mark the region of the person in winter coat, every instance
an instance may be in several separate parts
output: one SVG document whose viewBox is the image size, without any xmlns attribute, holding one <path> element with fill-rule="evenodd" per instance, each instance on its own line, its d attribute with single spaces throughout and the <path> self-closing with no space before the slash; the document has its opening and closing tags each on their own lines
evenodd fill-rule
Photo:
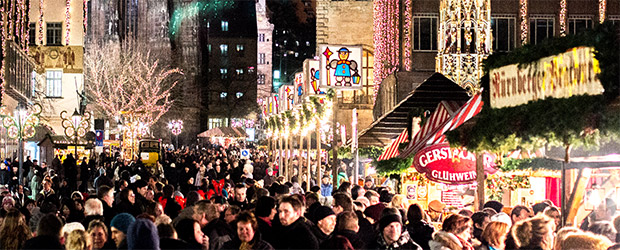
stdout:
<svg viewBox="0 0 620 250">
<path fill-rule="evenodd" d="M 340 237 L 346 238 L 351 245 L 351 249 L 365 249 L 365 242 L 359 237 L 358 232 L 360 227 L 358 223 L 358 216 L 354 212 L 346 211 L 341 213 L 337 217 L 336 230 L 326 241 L 321 244 L 321 249 L 326 249 L 341 248 L 345 247 L 342 244 L 343 241 Z"/>
<path fill-rule="evenodd" d="M 115 244 L 118 249 L 128 249 L 128 241 L 127 237 L 129 228 L 131 224 L 137 220 L 130 214 L 126 213 L 120 213 L 113 218 L 110 223 L 110 227 L 111 237 Z"/>
<path fill-rule="evenodd" d="M 468 217 L 457 214 L 450 214 L 444 221 L 442 225 L 442 231 L 435 233 L 431 242 L 429 242 L 430 249 L 438 249 L 447 248 L 453 250 L 473 250 L 474 248 L 470 242 L 472 235 L 472 220 Z"/>
<path fill-rule="evenodd" d="M 293 196 L 286 196 L 281 199 L 279 210 L 279 217 L 281 225 L 274 228 L 275 234 L 279 238 L 273 243 L 276 244 L 275 248 L 280 249 L 318 249 L 319 246 L 318 241 L 311 231 L 306 221 L 302 216 L 302 202 L 297 198 Z"/>
<path fill-rule="evenodd" d="M 408 208 L 407 215 L 408 219 L 408 223 L 406 229 L 409 233 L 413 241 L 417 243 L 422 249 L 426 250 L 430 249 L 429 245 L 429 241 L 432 240 L 432 236 L 434 232 L 434 227 L 424 220 L 424 212 L 422 208 L 419 204 L 413 204 Z"/>
<path fill-rule="evenodd" d="M 257 233 L 258 225 L 257 219 L 255 217 L 252 213 L 245 211 L 237 215 L 237 220 L 236 224 L 237 230 L 237 236 L 233 240 L 228 242 L 224 244 L 223 249 L 253 249 L 257 250 L 262 249 L 269 250 L 274 249 L 269 243 L 261 239 L 260 235 L 261 234 Z"/>
<path fill-rule="evenodd" d="M 402 220 L 400 214 L 389 214 L 382 216 L 378 223 L 379 231 L 378 238 L 367 247 L 370 249 L 411 249 L 422 250 L 422 248 L 412 240 L 407 231 L 403 230 Z"/>
<path fill-rule="evenodd" d="M 512 234 L 520 250 L 531 249 L 536 249 L 549 250 L 553 249 L 554 239 L 555 223 L 553 219 L 543 215 L 539 215 L 532 218 L 517 222 L 512 228 Z"/>
<path fill-rule="evenodd" d="M 129 226 L 127 234 L 127 239 L 128 249 L 160 249 L 159 242 L 158 232 L 156 226 L 151 220 L 142 218 L 137 220 Z"/>
<path fill-rule="evenodd" d="M 193 250 L 208 249 L 209 243 L 209 239 L 201 230 L 199 223 L 193 219 L 182 219 L 176 224 L 175 228 L 178 235 L 178 239 L 182 240 L 190 246 L 186 250 Z"/>
</svg>

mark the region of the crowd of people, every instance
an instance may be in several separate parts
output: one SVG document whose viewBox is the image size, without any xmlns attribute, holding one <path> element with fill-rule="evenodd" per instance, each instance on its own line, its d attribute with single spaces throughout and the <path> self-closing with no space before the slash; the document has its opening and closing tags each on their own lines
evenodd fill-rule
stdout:
<svg viewBox="0 0 620 250">
<path fill-rule="evenodd" d="M 561 211 L 548 200 L 529 207 L 521 205 L 509 208 L 497 201 L 488 201 L 480 211 L 450 210 L 438 200 L 429 201 L 427 210 L 417 203 L 410 204 L 404 195 L 394 193 L 390 188 L 377 186 L 372 178 L 365 179 L 363 185 L 356 185 L 342 178 L 338 187 L 331 186 L 333 176 L 325 175 L 309 184 L 303 182 L 308 166 L 300 174 L 294 173 L 290 181 L 285 180 L 266 153 L 253 149 L 248 159 L 241 157 L 240 148 L 211 145 L 202 149 L 185 149 L 165 152 L 157 166 L 144 166 L 138 157 L 132 161 L 123 160 L 119 154 L 104 153 L 78 163 L 71 154 L 64 156 L 58 155 L 50 165 L 26 159 L 21 182 L 17 169 L 18 163 L 7 160 L 0 164 L 0 192 L 2 203 L 0 214 L 0 249 L 374 249 L 492 250 L 515 249 L 571 250 L 584 249 L 619 249 L 620 218 L 615 216 L 616 206 L 612 199 L 606 199 L 580 224 L 581 228 L 561 226 Z"/>
</svg>

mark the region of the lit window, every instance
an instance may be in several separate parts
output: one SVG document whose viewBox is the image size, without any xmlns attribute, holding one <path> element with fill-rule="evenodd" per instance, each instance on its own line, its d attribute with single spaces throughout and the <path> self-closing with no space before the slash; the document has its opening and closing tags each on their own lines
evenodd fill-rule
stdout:
<svg viewBox="0 0 620 250">
<path fill-rule="evenodd" d="M 212 48 L 211 44 L 209 44 L 207 45 L 208 51 L 208 53 L 211 54 Z"/>
<path fill-rule="evenodd" d="M 297 47 L 298 45 L 299 47 L 299 41 L 295 41 Z"/>
<path fill-rule="evenodd" d="M 221 79 L 225 79 L 228 78 L 227 73 L 227 69 L 225 68 L 221 68 L 220 71 L 221 75 Z"/>
<path fill-rule="evenodd" d="M 239 51 L 243 51 L 244 49 L 244 45 L 236 45 L 236 50 Z"/>
<path fill-rule="evenodd" d="M 228 31 L 228 21 L 221 21 L 221 25 L 222 31 Z"/>
<path fill-rule="evenodd" d="M 61 97 L 62 95 L 62 75 L 63 71 L 61 70 L 49 70 L 47 71 L 46 72 L 46 96 L 49 97 Z"/>
<path fill-rule="evenodd" d="M 264 85 L 265 83 L 265 74 L 259 74 L 258 77 L 258 84 L 260 85 Z"/>
<path fill-rule="evenodd" d="M 236 95 L 237 98 L 241 98 L 243 95 L 243 93 L 241 92 L 237 92 Z"/>
<path fill-rule="evenodd" d="M 266 64 L 266 57 L 265 53 L 259 53 L 258 65 L 259 64 Z"/>
<path fill-rule="evenodd" d="M 238 75 L 242 75 L 244 72 L 244 70 L 242 69 L 236 69 L 236 74 Z"/>
<path fill-rule="evenodd" d="M 220 98 L 226 98 L 227 96 L 227 92 L 221 92 L 220 94 Z"/>
<path fill-rule="evenodd" d="M 299 53 L 297 52 L 295 52 L 295 57 L 298 57 Z"/>
<path fill-rule="evenodd" d="M 228 45 L 226 44 L 222 44 L 221 46 L 220 44 L 221 55 L 223 56 L 227 56 L 228 54 Z"/>
<path fill-rule="evenodd" d="M 310 42 L 308 41 L 306 41 L 306 46 L 310 46 Z"/>
</svg>

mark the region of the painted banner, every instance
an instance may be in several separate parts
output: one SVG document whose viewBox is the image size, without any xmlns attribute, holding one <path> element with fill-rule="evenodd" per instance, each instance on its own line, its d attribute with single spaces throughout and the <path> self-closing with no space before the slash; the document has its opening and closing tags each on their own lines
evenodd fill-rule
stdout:
<svg viewBox="0 0 620 250">
<path fill-rule="evenodd" d="M 362 46 L 334 45 L 326 45 L 324 44 L 319 46 L 320 50 L 320 87 L 343 89 L 361 89 L 363 84 L 362 67 Z"/>
<path fill-rule="evenodd" d="M 463 184 L 470 183 L 476 180 L 476 155 L 461 148 L 450 148 L 448 143 L 443 143 L 430 146 L 422 149 L 415 155 L 413 164 L 417 171 L 425 174 L 427 178 L 433 181 L 454 184 Z M 495 156 L 491 154 L 484 154 L 484 164 L 485 172 L 491 174 L 496 172 L 495 163 Z"/>
<path fill-rule="evenodd" d="M 294 99 L 295 93 L 293 85 L 281 85 L 278 92 L 279 94 L 279 103 L 281 107 L 278 112 L 284 112 L 284 111 L 293 109 L 295 102 L 294 104 Z"/>
<path fill-rule="evenodd" d="M 303 66 L 304 86 L 303 85 L 304 96 L 322 95 L 326 94 L 320 86 L 320 64 L 319 60 L 310 59 L 306 59 Z"/>
<path fill-rule="evenodd" d="M 491 70 L 490 75 L 490 103 L 493 108 L 509 107 L 524 104 L 530 101 L 544 99 L 548 97 L 559 98 L 565 98 L 576 95 L 595 95 L 602 94 L 604 90 L 599 80 L 596 76 L 600 71 L 598 60 L 594 56 L 594 49 L 590 47 L 578 47 L 561 54 L 543 58 L 525 67 L 520 69 L 517 64 L 514 64 Z"/>
<path fill-rule="evenodd" d="M 294 84 L 295 91 L 294 96 L 294 103 L 297 104 L 301 104 L 305 94 L 305 92 L 303 88 L 304 84 L 304 76 L 303 72 L 295 73 Z"/>
</svg>

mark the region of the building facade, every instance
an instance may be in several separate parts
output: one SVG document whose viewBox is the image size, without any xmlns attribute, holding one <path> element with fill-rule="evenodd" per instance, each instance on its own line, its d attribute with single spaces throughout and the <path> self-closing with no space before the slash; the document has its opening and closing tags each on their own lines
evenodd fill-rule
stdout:
<svg viewBox="0 0 620 250">
<path fill-rule="evenodd" d="M 272 57 L 273 35 L 274 25 L 268 21 L 266 4 L 265 0 L 259 0 L 256 4 L 257 35 L 257 102 L 261 105 L 269 98 L 273 88 L 272 75 Z"/>
</svg>

